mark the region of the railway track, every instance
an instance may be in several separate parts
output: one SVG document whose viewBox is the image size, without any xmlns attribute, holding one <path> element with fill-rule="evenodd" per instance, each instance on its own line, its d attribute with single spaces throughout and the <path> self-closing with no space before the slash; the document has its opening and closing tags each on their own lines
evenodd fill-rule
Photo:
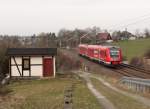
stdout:
<svg viewBox="0 0 150 109">
<path fill-rule="evenodd" d="M 121 65 L 114 69 L 112 69 L 113 71 L 121 74 L 124 76 L 131 77 L 141 78 L 145 79 L 149 79 L 150 77 L 150 73 L 147 71 L 143 69 L 143 70 L 140 69 L 132 66 L 131 68 L 130 65 L 125 64 L 127 65 L 125 65 L 121 64 Z"/>
<path fill-rule="evenodd" d="M 132 65 L 125 64 L 121 64 L 121 66 L 131 68 L 129 69 L 134 69 L 134 70 L 142 72 L 150 75 L 150 70 L 145 70 L 147 69 L 137 67 Z"/>
<path fill-rule="evenodd" d="M 70 55 L 76 59 L 78 58 L 79 59 L 85 64 L 90 67 L 91 70 L 95 72 L 95 71 L 99 72 L 97 71 L 102 71 L 98 73 L 100 73 L 112 76 L 116 76 L 123 77 L 121 76 L 133 77 L 146 79 L 150 79 L 150 70 L 146 70 L 142 68 L 138 68 L 134 66 L 126 64 L 122 64 L 118 66 L 115 68 L 107 67 L 103 65 L 98 64 L 98 62 L 96 62 L 86 59 L 83 57 L 79 57 L 75 50 L 70 50 L 72 51 L 66 50 L 63 51 L 65 52 L 69 55 Z M 91 67 L 95 66 L 94 67 L 94 68 Z"/>
</svg>

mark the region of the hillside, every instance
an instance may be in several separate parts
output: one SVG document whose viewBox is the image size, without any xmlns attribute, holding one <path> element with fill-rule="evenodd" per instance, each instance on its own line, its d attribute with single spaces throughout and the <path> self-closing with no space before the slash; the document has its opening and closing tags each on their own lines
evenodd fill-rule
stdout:
<svg viewBox="0 0 150 109">
<path fill-rule="evenodd" d="M 138 56 L 142 56 L 146 51 L 146 50 L 150 48 L 150 39 L 139 39 L 141 40 L 126 41 L 122 41 L 114 43 L 114 45 L 117 45 L 121 47 L 123 52 L 123 55 L 127 57 L 128 60 L 131 60 L 133 57 Z"/>
</svg>

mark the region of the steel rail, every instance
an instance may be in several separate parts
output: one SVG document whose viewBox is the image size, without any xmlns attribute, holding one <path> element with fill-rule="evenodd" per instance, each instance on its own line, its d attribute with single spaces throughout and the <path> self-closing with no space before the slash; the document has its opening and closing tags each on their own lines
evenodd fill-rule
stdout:
<svg viewBox="0 0 150 109">
<path fill-rule="evenodd" d="M 139 68 L 135 66 L 126 64 L 121 64 L 121 66 L 131 68 L 129 69 L 134 69 L 134 70 L 142 72 L 148 74 L 150 74 L 150 70 L 146 70 L 142 68 Z"/>
</svg>

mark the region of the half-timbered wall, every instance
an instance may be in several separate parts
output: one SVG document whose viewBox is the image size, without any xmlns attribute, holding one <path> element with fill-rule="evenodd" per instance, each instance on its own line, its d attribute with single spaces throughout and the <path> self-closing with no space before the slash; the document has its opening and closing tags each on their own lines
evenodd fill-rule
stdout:
<svg viewBox="0 0 150 109">
<path fill-rule="evenodd" d="M 42 77 L 43 75 L 43 58 L 53 58 L 51 57 L 37 56 L 35 57 L 31 56 L 25 57 L 21 56 L 23 57 L 11 57 L 10 66 L 10 70 L 11 76 L 38 76 Z M 30 59 L 30 69 L 28 70 L 23 70 L 22 67 L 22 62 L 24 58 Z M 53 59 L 54 69 L 53 67 L 54 71 L 54 77 L 55 75 L 55 56 Z"/>
</svg>

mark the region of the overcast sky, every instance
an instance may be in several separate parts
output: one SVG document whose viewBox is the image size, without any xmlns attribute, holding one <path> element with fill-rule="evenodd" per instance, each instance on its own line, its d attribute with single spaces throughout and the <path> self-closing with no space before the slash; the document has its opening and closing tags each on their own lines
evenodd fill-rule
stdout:
<svg viewBox="0 0 150 109">
<path fill-rule="evenodd" d="M 126 28 L 126 26 L 129 31 L 134 31 L 135 29 L 139 29 L 150 28 L 150 0 L 0 0 L 0 34 L 19 35 L 28 35 L 37 34 L 41 32 L 57 32 L 62 28 L 70 29 L 79 28 L 83 29 L 84 28 L 96 26 L 100 27 L 103 29 L 107 29 L 111 30 L 120 29 L 122 30 Z"/>
</svg>

